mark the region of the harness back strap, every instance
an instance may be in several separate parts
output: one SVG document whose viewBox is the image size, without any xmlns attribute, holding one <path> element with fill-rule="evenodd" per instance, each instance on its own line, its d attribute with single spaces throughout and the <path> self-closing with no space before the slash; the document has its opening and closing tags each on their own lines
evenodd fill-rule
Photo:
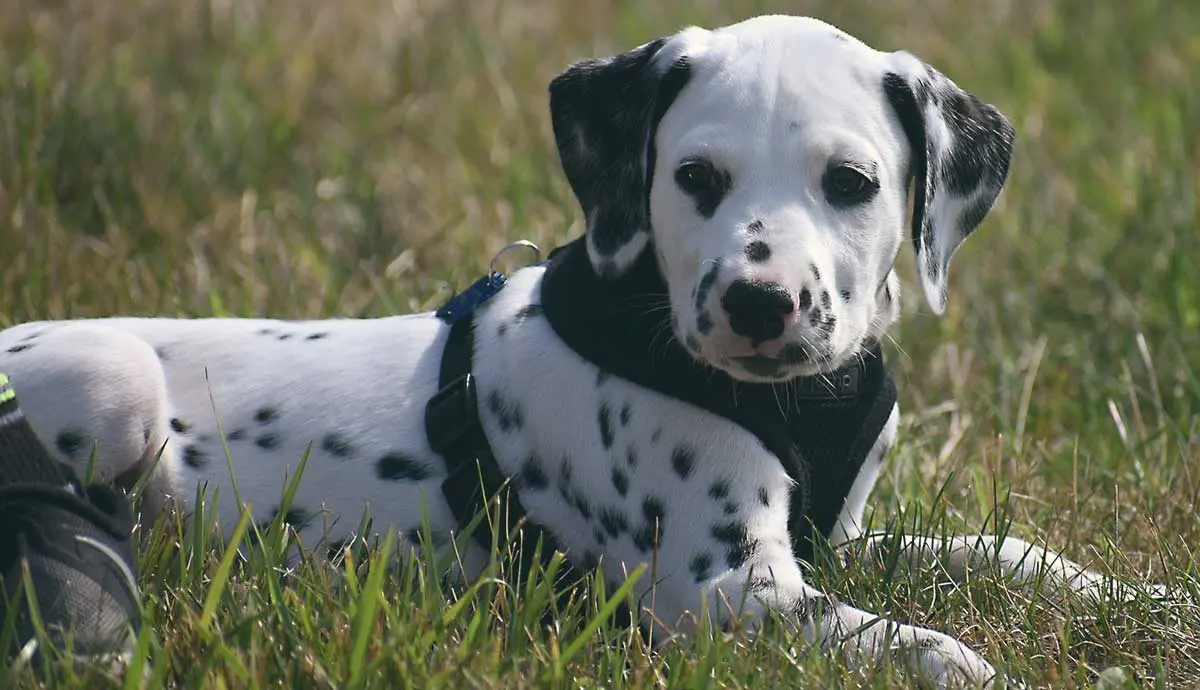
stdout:
<svg viewBox="0 0 1200 690">
<path fill-rule="evenodd" d="M 442 491 L 460 527 L 464 529 L 483 514 L 488 503 L 498 496 L 497 529 L 501 547 L 506 546 L 506 538 L 521 526 L 527 514 L 515 491 L 510 489 L 492 451 L 480 421 L 476 383 L 472 371 L 474 348 L 474 317 L 470 313 L 453 321 L 445 345 L 440 367 L 439 390 L 426 404 L 425 427 L 431 449 L 443 457 L 449 474 L 442 484 Z M 529 529 L 516 541 L 517 561 L 522 573 L 529 573 L 534 562 L 539 560 L 545 567 L 558 547 L 549 531 L 542 529 Z M 487 552 L 493 550 L 492 532 L 484 522 L 474 529 L 472 536 Z M 542 542 L 538 551 L 538 536 Z"/>
</svg>

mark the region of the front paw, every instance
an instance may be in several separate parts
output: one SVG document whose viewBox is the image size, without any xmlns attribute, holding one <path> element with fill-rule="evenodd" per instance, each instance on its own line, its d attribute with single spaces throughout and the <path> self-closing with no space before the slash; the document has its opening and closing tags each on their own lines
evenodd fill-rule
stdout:
<svg viewBox="0 0 1200 690">
<path fill-rule="evenodd" d="M 967 646 L 952 637 L 932 631 L 922 631 L 917 638 L 893 649 L 893 653 L 926 679 L 933 682 L 937 688 L 999 688 L 1007 685 L 992 666 L 981 656 Z"/>
</svg>

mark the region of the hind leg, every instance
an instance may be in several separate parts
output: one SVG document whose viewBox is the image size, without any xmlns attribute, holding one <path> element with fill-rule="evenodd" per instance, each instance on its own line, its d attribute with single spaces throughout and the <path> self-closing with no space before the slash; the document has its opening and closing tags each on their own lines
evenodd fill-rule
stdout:
<svg viewBox="0 0 1200 690">
<path fill-rule="evenodd" d="M 166 496 L 170 495 L 171 458 L 165 450 L 156 465 L 155 461 L 168 437 L 169 419 L 164 371 L 152 347 L 132 334 L 95 322 L 28 323 L 0 332 L 0 370 L 9 376 L 20 397 L 22 408 L 42 443 L 61 462 L 71 466 L 82 478 L 91 464 L 97 479 L 129 488 L 155 464 L 143 495 L 143 510 L 156 514 L 164 508 Z"/>
</svg>

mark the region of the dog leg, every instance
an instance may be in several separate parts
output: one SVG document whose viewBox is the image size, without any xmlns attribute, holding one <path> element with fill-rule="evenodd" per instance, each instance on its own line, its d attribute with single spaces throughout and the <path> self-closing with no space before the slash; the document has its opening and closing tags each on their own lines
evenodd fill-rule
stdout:
<svg viewBox="0 0 1200 690">
<path fill-rule="evenodd" d="M 20 396 L 23 410 L 41 441 L 57 460 L 72 467 L 80 477 L 84 477 L 94 456 L 95 479 L 117 483 L 127 490 L 149 469 L 168 438 L 169 417 L 164 372 L 155 351 L 142 340 L 126 332 L 97 323 L 71 322 L 58 324 L 30 323 L 0 332 L 0 370 L 8 374 Z M 169 460 L 165 451 L 144 491 L 142 509 L 155 515 L 164 508 L 168 492 Z"/>
<path fill-rule="evenodd" d="M 806 583 L 800 570 L 786 548 L 779 548 L 776 557 L 730 571 L 704 587 L 698 611 L 707 611 L 708 620 L 726 627 L 732 619 L 748 616 L 752 633 L 757 628 L 767 610 L 777 611 L 809 643 L 826 652 L 844 654 L 851 667 L 891 660 L 904 664 L 940 687 L 977 687 L 989 684 L 996 676 L 996 670 L 977 653 L 951 636 L 933 630 L 900 623 L 838 601 Z"/>
<path fill-rule="evenodd" d="M 991 535 L 967 535 L 943 537 L 924 537 L 904 535 L 873 534 L 862 538 L 863 557 L 872 563 L 879 563 L 891 556 L 893 549 L 899 549 L 899 564 L 908 568 L 941 568 L 956 582 L 965 582 L 970 574 L 990 571 L 1011 579 L 1011 583 L 1027 592 L 1064 603 L 1060 595 L 1067 592 L 1086 604 L 1113 597 L 1125 601 L 1132 599 L 1137 591 L 1133 586 L 1084 567 L 1056 553 L 1014 537 L 1002 537 Z M 1150 585 L 1146 588 L 1156 597 L 1164 597 L 1167 591 L 1163 585 Z"/>
</svg>

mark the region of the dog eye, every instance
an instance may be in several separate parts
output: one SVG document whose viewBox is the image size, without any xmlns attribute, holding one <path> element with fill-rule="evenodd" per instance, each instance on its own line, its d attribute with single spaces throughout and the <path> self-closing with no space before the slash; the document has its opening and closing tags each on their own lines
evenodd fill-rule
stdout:
<svg viewBox="0 0 1200 690">
<path fill-rule="evenodd" d="M 684 192 L 694 196 L 714 188 L 717 183 L 717 173 L 711 163 L 705 160 L 689 160 L 680 165 L 676 171 L 675 178 L 677 183 Z"/>
<path fill-rule="evenodd" d="M 675 171 L 675 180 L 680 189 L 695 201 L 697 212 L 705 218 L 711 218 L 732 185 L 731 176 L 726 172 L 719 170 L 709 161 L 701 158 L 692 158 L 684 161 Z"/>
<path fill-rule="evenodd" d="M 878 189 L 878 184 L 871 178 L 861 171 L 849 165 L 839 165 L 829 169 L 826 173 L 823 180 L 825 193 L 831 203 L 839 205 L 862 203 L 872 198 Z"/>
</svg>

